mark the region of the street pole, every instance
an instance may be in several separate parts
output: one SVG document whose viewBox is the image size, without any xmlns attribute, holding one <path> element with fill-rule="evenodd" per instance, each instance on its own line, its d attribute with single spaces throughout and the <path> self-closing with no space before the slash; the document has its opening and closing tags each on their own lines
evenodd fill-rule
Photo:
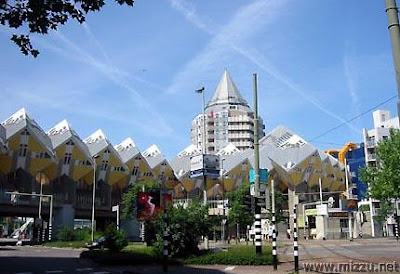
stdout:
<svg viewBox="0 0 400 274">
<path fill-rule="evenodd" d="M 299 260 L 298 243 L 297 224 L 297 205 L 295 202 L 293 210 L 294 214 L 293 217 L 294 221 L 293 226 L 293 237 L 294 241 L 293 241 L 294 259 L 294 268 L 295 268 L 294 272 L 297 273 L 299 272 Z"/>
<path fill-rule="evenodd" d="M 51 194 L 50 201 L 50 211 L 49 216 L 50 214 L 49 219 L 49 229 L 48 240 L 51 241 L 52 239 L 52 227 L 53 211 L 53 197 Z"/>
<path fill-rule="evenodd" d="M 261 208 L 259 204 L 260 188 L 260 184 L 259 161 L 259 151 L 258 116 L 258 109 L 257 86 L 257 75 L 255 72 L 253 75 L 253 88 L 254 110 L 254 157 L 255 165 L 254 169 L 255 173 L 254 183 L 255 187 L 255 224 L 254 222 L 255 238 L 256 254 L 262 254 L 262 246 L 261 223 Z"/>
<path fill-rule="evenodd" d="M 223 164 L 225 160 L 226 159 L 222 159 L 221 162 L 221 182 L 223 191 L 222 195 L 223 203 L 223 210 L 222 227 L 222 238 L 224 245 L 225 243 L 225 222 L 226 224 L 225 215 L 225 196 L 224 179 L 224 169 Z"/>
<path fill-rule="evenodd" d="M 120 214 L 119 209 L 119 205 L 118 203 L 117 214 L 117 230 L 119 230 L 120 226 Z"/>
<path fill-rule="evenodd" d="M 322 187 L 322 181 L 320 177 L 319 179 L 319 183 L 320 197 L 320 204 L 323 204 L 323 200 Z M 303 213 L 304 215 L 304 210 Z"/>
<path fill-rule="evenodd" d="M 43 195 L 43 187 L 41 173 L 43 171 L 39 171 L 39 175 L 40 191 L 40 195 Z M 42 217 L 41 215 L 42 209 L 42 196 L 39 196 L 39 213 L 38 211 L 39 219 L 43 218 Z"/>
<path fill-rule="evenodd" d="M 94 241 L 94 231 L 95 213 L 95 201 L 96 183 L 96 159 L 97 158 L 93 157 L 93 190 L 92 195 L 93 193 L 92 200 L 92 215 L 91 222 L 92 220 L 91 227 L 91 239 L 93 243 Z"/>
<path fill-rule="evenodd" d="M 393 57 L 396 76 L 396 80 L 398 92 L 398 96 L 397 107 L 398 117 L 400 117 L 400 33 L 399 24 L 398 11 L 396 3 L 396 0 L 386 0 L 386 12 L 388 19 L 388 28 L 390 33 L 392 49 L 392 53 Z"/>
<path fill-rule="evenodd" d="M 349 184 L 348 171 L 347 160 L 345 157 L 345 163 L 344 161 L 345 167 L 345 175 L 346 185 L 347 199 L 350 199 L 350 195 Z M 349 211 L 348 214 L 348 224 L 349 240 L 351 241 L 353 240 L 352 233 L 352 218 L 351 211 Z"/>
<path fill-rule="evenodd" d="M 272 227 L 273 231 L 272 238 L 272 248 L 273 262 L 274 270 L 277 270 L 277 257 L 276 232 L 276 225 L 275 206 L 275 191 L 274 180 L 271 180 L 271 186 L 272 204 Z"/>
<path fill-rule="evenodd" d="M 119 225 L 120 221 L 119 214 L 119 204 L 118 204 L 112 207 L 112 209 L 113 212 L 116 211 L 116 227 L 118 231 L 119 229 Z"/>
<path fill-rule="evenodd" d="M 399 236 L 398 221 L 397 206 L 397 199 L 395 199 L 395 204 L 394 217 L 395 225 L 394 223 L 395 232 L 395 236 L 397 241 L 399 241 Z"/>
<path fill-rule="evenodd" d="M 197 90 L 196 89 L 196 93 L 201 93 L 202 95 L 202 110 L 203 128 L 202 133 L 203 131 L 202 138 L 202 154 L 203 176 L 203 205 L 207 207 L 207 181 L 205 173 L 205 167 L 204 162 L 207 148 L 206 147 L 206 127 L 205 106 L 205 88 L 203 87 Z M 207 234 L 204 238 L 204 246 L 206 250 L 209 246 L 208 241 L 208 236 Z"/>
</svg>

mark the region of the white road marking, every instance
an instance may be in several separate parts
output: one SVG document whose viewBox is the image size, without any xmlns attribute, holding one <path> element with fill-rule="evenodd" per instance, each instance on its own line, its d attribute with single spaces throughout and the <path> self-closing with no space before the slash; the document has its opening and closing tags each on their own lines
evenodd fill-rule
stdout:
<svg viewBox="0 0 400 274">
<path fill-rule="evenodd" d="M 78 272 L 91 271 L 94 269 L 92 268 L 79 268 L 75 270 Z"/>
<path fill-rule="evenodd" d="M 231 267 L 227 267 L 223 270 L 226 271 L 231 271 L 235 269 L 235 266 L 229 266 Z"/>
</svg>

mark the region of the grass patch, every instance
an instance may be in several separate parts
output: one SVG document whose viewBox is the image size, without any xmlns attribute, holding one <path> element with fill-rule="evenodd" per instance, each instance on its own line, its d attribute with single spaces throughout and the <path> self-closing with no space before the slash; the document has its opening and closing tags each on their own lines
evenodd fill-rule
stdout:
<svg viewBox="0 0 400 274">
<path fill-rule="evenodd" d="M 81 253 L 81 258 L 86 258 L 91 260 L 97 263 L 105 265 L 139 265 L 154 264 L 158 264 L 162 263 L 162 258 L 155 253 L 152 248 L 141 244 L 130 244 L 120 252 L 111 252 L 107 249 L 103 250 L 93 250 L 85 251 Z"/>
<path fill-rule="evenodd" d="M 228 250 L 215 252 L 207 251 L 200 255 L 196 256 L 192 256 L 182 260 L 182 263 L 187 264 L 198 264 L 200 265 L 207 264 L 238 265 L 267 265 L 272 264 L 272 255 L 270 246 L 263 246 L 261 255 L 256 254 L 254 246 L 236 246 L 234 247 L 229 247 Z"/>
<path fill-rule="evenodd" d="M 254 246 L 248 246 L 236 245 L 238 246 L 229 247 L 228 249 L 215 252 L 209 251 L 203 251 L 198 255 L 193 255 L 187 258 L 169 259 L 169 264 L 192 264 L 205 265 L 209 264 L 232 265 L 268 265 L 272 264 L 272 259 L 271 246 L 263 246 L 261 255 L 256 255 Z M 82 252 L 81 258 L 86 258 L 92 260 L 97 263 L 105 265 L 147 265 L 162 264 L 162 257 L 156 254 L 151 247 L 139 244 L 130 244 L 121 251 L 123 252 L 114 253 L 107 250 L 95 250 Z"/>
<path fill-rule="evenodd" d="M 86 242 L 84 241 L 55 241 L 51 242 L 47 242 L 43 244 L 43 246 L 50 247 L 67 248 L 82 248 L 86 246 Z"/>
</svg>

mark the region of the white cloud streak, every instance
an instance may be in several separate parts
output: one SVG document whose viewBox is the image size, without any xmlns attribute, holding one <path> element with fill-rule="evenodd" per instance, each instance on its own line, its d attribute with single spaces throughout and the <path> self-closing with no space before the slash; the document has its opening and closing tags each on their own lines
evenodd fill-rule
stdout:
<svg viewBox="0 0 400 274">
<path fill-rule="evenodd" d="M 357 112 L 357 113 L 361 113 L 361 105 L 359 97 L 357 93 L 357 72 L 354 68 L 355 66 L 354 62 L 351 57 L 349 50 L 347 45 L 346 48 L 345 53 L 343 59 L 343 64 L 344 74 L 346 79 L 348 91 L 353 104 L 354 108 Z M 357 120 L 360 121 L 360 119 Z"/>
<path fill-rule="evenodd" d="M 229 23 L 220 28 L 209 25 L 200 19 L 193 7 L 189 7 L 186 1 L 170 0 L 171 6 L 178 11 L 190 22 L 198 28 L 213 36 L 209 44 L 194 58 L 186 64 L 182 71 L 179 72 L 167 92 L 172 93 L 178 92 L 180 83 L 186 79 L 191 70 L 195 71 L 199 73 L 197 68 L 211 67 L 217 60 L 221 59 L 226 48 L 234 51 L 242 56 L 254 64 L 272 77 L 286 86 L 324 113 L 341 122 L 346 124 L 355 131 L 360 132 L 360 129 L 355 127 L 333 112 L 328 110 L 322 103 L 293 82 L 291 79 L 282 73 L 258 51 L 254 49 L 249 49 L 248 44 L 246 47 L 240 46 L 244 41 L 262 28 L 276 20 L 284 7 L 289 4 L 287 0 L 277 1 L 266 1 L 260 0 L 254 1 L 237 12 Z"/>
<path fill-rule="evenodd" d="M 97 40 L 91 32 L 87 24 L 84 28 L 86 33 L 102 54 L 106 61 L 106 62 L 101 61 L 79 47 L 65 36 L 59 31 L 55 32 L 55 37 L 63 44 L 62 48 L 55 45 L 45 42 L 41 39 L 37 41 L 41 46 L 53 51 L 74 61 L 84 63 L 95 68 L 104 74 L 108 79 L 121 88 L 128 91 L 130 96 L 130 100 L 132 103 L 132 107 L 138 110 L 135 114 L 141 113 L 140 109 L 143 110 L 142 115 L 136 115 L 136 118 L 129 118 L 118 115 L 113 115 L 109 116 L 109 112 L 106 117 L 98 112 L 90 113 L 86 113 L 92 115 L 96 115 L 101 118 L 109 118 L 136 126 L 144 130 L 149 134 L 156 136 L 162 135 L 168 137 L 174 137 L 173 130 L 168 124 L 163 117 L 151 103 L 134 88 L 129 83 L 130 75 L 112 64 L 110 58 Z M 79 111 L 83 114 L 87 112 L 75 108 L 76 111 Z M 156 123 L 158 128 L 158 129 L 153 128 Z"/>
</svg>

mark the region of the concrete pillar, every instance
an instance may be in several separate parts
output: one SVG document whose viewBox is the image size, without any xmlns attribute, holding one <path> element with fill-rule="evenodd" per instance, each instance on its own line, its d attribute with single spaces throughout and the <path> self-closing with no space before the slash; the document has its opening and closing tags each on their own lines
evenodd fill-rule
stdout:
<svg viewBox="0 0 400 274">
<path fill-rule="evenodd" d="M 328 224 L 327 216 L 316 216 L 316 230 L 317 232 L 316 239 L 321 240 L 326 239 L 327 234 Z"/>
<path fill-rule="evenodd" d="M 56 238 L 58 233 L 59 229 L 65 226 L 72 228 L 74 227 L 75 211 L 73 205 L 69 204 L 64 204 L 54 209 L 54 213 L 53 232 L 52 231 L 53 238 Z"/>
</svg>

